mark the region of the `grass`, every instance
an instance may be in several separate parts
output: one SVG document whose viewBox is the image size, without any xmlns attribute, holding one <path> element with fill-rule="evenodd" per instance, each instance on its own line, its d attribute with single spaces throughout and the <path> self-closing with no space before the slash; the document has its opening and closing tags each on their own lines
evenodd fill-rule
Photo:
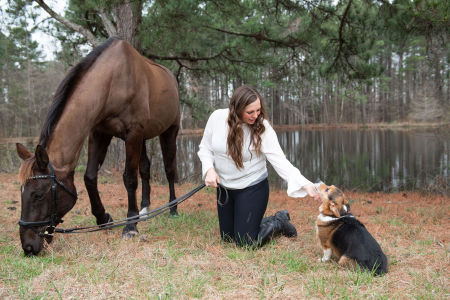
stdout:
<svg viewBox="0 0 450 300">
<path fill-rule="evenodd" d="M 0 200 L 0 298 L 23 299 L 290 299 L 449 299 L 449 269 L 448 196 L 413 194 L 403 195 L 392 194 L 348 193 L 347 197 L 352 201 L 352 210 L 379 242 L 389 259 L 389 274 L 375 278 L 369 271 L 345 269 L 337 266 L 336 259 L 326 263 L 317 262 L 322 253 L 315 238 L 314 222 L 318 207 L 309 199 L 293 199 L 286 196 L 284 191 L 272 191 L 267 214 L 272 214 L 283 207 L 288 209 L 299 236 L 293 239 L 282 237 L 272 241 L 260 249 L 242 249 L 220 240 L 213 190 L 203 190 L 179 206 L 179 217 L 173 218 L 163 215 L 138 224 L 140 236 L 123 241 L 120 229 L 81 235 L 56 235 L 52 244 L 36 257 L 24 257 L 19 240 L 17 221 L 20 216 L 20 203 L 14 203 L 11 199 L 19 199 L 19 192 L 12 175 L 0 174 L 0 180 L 4 186 Z M 106 209 L 116 220 L 126 216 L 126 192 L 116 178 L 106 178 L 100 187 Z M 64 228 L 96 223 L 91 214 L 87 194 L 84 190 L 81 177 L 76 177 L 80 198 L 74 208 L 65 218 Z M 167 186 L 152 186 L 152 208 L 167 203 Z M 177 187 L 177 196 L 187 192 L 193 186 L 185 185 Z M 8 210 L 9 206 L 16 206 L 17 210 Z"/>
</svg>

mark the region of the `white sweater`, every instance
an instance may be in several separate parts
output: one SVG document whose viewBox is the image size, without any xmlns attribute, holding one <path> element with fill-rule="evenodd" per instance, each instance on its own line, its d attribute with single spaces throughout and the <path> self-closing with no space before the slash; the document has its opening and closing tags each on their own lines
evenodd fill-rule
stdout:
<svg viewBox="0 0 450 300">
<path fill-rule="evenodd" d="M 280 146 L 275 132 L 267 120 L 264 120 L 265 131 L 262 135 L 261 155 L 257 156 L 252 144 L 249 151 L 250 137 L 250 130 L 247 124 L 243 124 L 244 139 L 244 143 L 242 151 L 244 168 L 238 169 L 232 159 L 227 153 L 227 146 L 228 128 L 227 120 L 230 109 L 220 109 L 213 112 L 207 122 L 199 148 L 198 155 L 202 163 L 202 177 L 205 178 L 207 172 L 210 168 L 214 167 L 219 177 L 220 184 L 227 188 L 234 189 L 243 189 L 257 182 L 267 176 L 266 158 L 270 162 L 281 178 L 285 180 L 288 184 L 287 194 L 292 197 L 303 197 L 307 195 L 306 191 L 302 187 L 311 183 L 286 158 Z"/>
</svg>

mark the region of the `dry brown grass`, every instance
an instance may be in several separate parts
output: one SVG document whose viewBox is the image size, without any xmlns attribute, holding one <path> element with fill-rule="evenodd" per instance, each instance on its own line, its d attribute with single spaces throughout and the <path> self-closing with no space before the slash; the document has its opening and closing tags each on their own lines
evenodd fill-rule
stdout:
<svg viewBox="0 0 450 300">
<path fill-rule="evenodd" d="M 284 191 L 272 191 L 267 214 L 272 214 L 280 209 L 288 209 L 299 234 L 297 239 L 280 238 L 258 250 L 245 250 L 219 241 L 213 190 L 203 190 L 181 205 L 179 218 L 169 218 L 164 215 L 139 224 L 140 237 L 122 241 L 120 230 L 78 235 L 57 235 L 53 243 L 39 257 L 29 258 L 23 256 L 18 235 L 18 221 L 20 214 L 19 184 L 14 174 L 0 174 L 0 212 L 2 229 L 0 237 L 0 298 L 91 299 L 120 299 L 124 298 L 149 299 L 194 298 L 217 299 L 253 299 L 260 298 L 275 299 L 336 298 L 401 299 L 449 299 L 449 197 L 414 192 L 389 194 L 379 193 L 367 194 L 350 192 L 346 195 L 352 205 L 352 212 L 360 219 L 379 242 L 389 259 L 389 273 L 382 277 L 372 277 L 369 273 L 338 268 L 335 263 L 318 263 L 321 251 L 314 236 L 314 222 L 317 215 L 317 205 L 310 199 L 295 199 L 287 197 Z M 101 177 L 100 191 L 107 209 L 116 220 L 126 215 L 126 193 L 119 177 Z M 94 220 L 90 213 L 89 201 L 80 176 L 75 180 L 80 194 L 77 205 L 65 218 L 64 227 L 93 224 Z M 152 208 L 167 202 L 167 187 L 155 185 L 152 189 Z M 177 195 L 182 195 L 195 186 L 186 184 L 177 187 Z"/>
</svg>

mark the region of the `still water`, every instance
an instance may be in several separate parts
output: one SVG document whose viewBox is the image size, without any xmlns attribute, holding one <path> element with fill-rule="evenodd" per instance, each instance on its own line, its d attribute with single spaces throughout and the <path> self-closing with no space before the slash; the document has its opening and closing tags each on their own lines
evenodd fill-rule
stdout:
<svg viewBox="0 0 450 300">
<path fill-rule="evenodd" d="M 381 191 L 423 189 L 428 189 L 432 186 L 444 182 L 447 186 L 449 179 L 450 134 L 444 130 L 435 129 L 431 130 L 349 130 L 336 129 L 332 130 L 306 130 L 277 132 L 280 144 L 290 162 L 298 168 L 305 177 L 313 181 L 319 178 L 328 184 L 332 184 L 347 189 L 355 189 L 371 191 Z M 202 136 L 180 136 L 178 143 L 178 159 L 179 173 L 181 181 L 200 182 L 201 164 L 196 154 Z M 285 184 L 269 165 L 269 181 L 274 188 L 284 188 Z M 162 173 L 162 165 L 159 159 L 154 162 Z"/>
<path fill-rule="evenodd" d="M 288 159 L 301 171 L 304 176 L 313 181 L 319 178 L 328 184 L 333 184 L 345 189 L 355 189 L 367 191 L 392 191 L 417 189 L 427 190 L 436 185 L 449 186 L 450 134 L 447 129 L 395 130 L 349 130 L 339 129 L 284 131 L 277 132 L 279 141 Z M 177 141 L 178 149 L 177 156 L 178 170 L 180 182 L 201 183 L 201 164 L 196 154 L 202 136 L 179 136 Z M 125 158 L 123 142 L 114 139 L 111 144 L 102 170 L 114 170 L 122 171 Z M 166 183 L 158 140 L 147 142 L 147 152 L 153 157 L 151 170 L 153 182 Z M 20 161 L 17 157 L 14 144 L 0 146 L 0 171 L 17 172 Z M 268 164 L 269 168 L 269 181 L 273 188 L 285 188 L 285 184 Z M 83 171 L 86 163 L 86 145 L 80 156 L 78 171 Z M 26 145 L 31 150 L 35 145 Z"/>
</svg>

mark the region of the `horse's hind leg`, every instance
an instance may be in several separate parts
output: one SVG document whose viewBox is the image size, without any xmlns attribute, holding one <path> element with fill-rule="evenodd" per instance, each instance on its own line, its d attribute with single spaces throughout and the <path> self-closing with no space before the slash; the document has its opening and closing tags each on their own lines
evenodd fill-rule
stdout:
<svg viewBox="0 0 450 300">
<path fill-rule="evenodd" d="M 128 209 L 127 218 L 133 217 L 138 215 L 138 209 L 136 193 L 138 183 L 137 178 L 138 169 L 141 155 L 143 139 L 142 128 L 137 125 L 127 133 L 127 137 L 125 141 L 126 153 L 125 169 L 123 175 L 123 179 L 128 195 Z M 138 234 L 137 223 L 127 224 L 123 230 L 122 237 L 129 238 Z"/>
<path fill-rule="evenodd" d="M 178 181 L 177 174 L 176 149 L 176 139 L 179 128 L 178 124 L 170 127 L 163 133 L 159 136 L 163 158 L 166 176 L 169 184 L 170 197 L 169 201 L 176 199 L 175 195 L 174 182 Z M 170 215 L 177 215 L 177 206 L 170 207 Z"/>
<path fill-rule="evenodd" d="M 140 159 L 139 170 L 140 175 L 142 184 L 142 195 L 141 208 L 140 215 L 148 212 L 150 205 L 150 198 L 151 188 L 149 183 L 150 177 L 150 172 L 151 162 L 148 157 L 146 151 L 146 145 L 145 141 L 143 141 Z"/>
<path fill-rule="evenodd" d="M 104 224 L 112 221 L 111 216 L 106 212 L 99 196 L 97 178 L 98 180 L 98 171 L 103 163 L 107 152 L 108 147 L 111 141 L 112 136 L 107 135 L 96 132 L 91 132 L 88 141 L 88 157 L 87 168 L 84 177 L 85 184 L 89 197 L 91 205 L 92 214 L 96 217 L 96 221 L 98 225 Z"/>
</svg>

